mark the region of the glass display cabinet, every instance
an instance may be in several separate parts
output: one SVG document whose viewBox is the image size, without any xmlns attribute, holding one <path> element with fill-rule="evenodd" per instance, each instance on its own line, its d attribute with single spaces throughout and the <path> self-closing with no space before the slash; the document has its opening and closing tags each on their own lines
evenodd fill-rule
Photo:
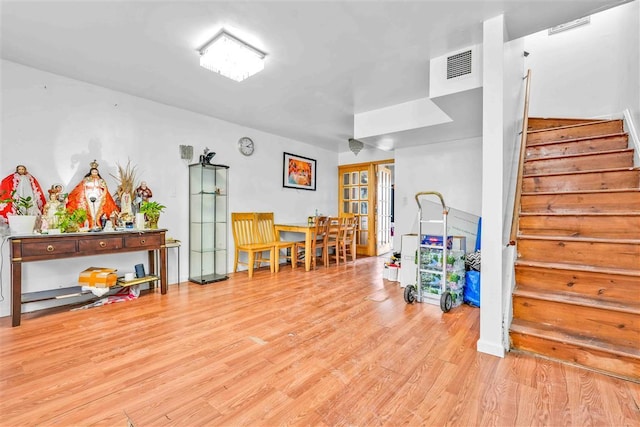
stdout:
<svg viewBox="0 0 640 427">
<path fill-rule="evenodd" d="M 228 243 L 227 239 L 228 195 L 228 166 L 203 163 L 189 165 L 189 267 L 189 281 L 200 284 L 205 284 L 227 279 L 227 257 Z"/>
</svg>

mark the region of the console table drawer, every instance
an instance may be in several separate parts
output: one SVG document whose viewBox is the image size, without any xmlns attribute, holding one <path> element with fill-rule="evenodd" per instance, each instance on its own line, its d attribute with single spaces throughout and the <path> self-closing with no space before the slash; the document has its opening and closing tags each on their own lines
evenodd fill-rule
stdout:
<svg viewBox="0 0 640 427">
<path fill-rule="evenodd" d="M 54 256 L 64 254 L 72 254 L 77 252 L 76 241 L 48 239 L 46 242 L 40 241 L 31 242 L 25 241 L 22 242 L 21 249 L 22 257 Z"/>
<path fill-rule="evenodd" d="M 79 251 L 84 252 L 92 252 L 104 250 L 108 251 L 122 248 L 122 237 L 112 237 L 110 238 L 79 240 Z"/>
<path fill-rule="evenodd" d="M 154 247 L 156 248 L 160 246 L 162 242 L 162 237 L 158 234 L 150 235 L 142 234 L 138 236 L 133 236 L 125 237 L 124 244 L 126 248 L 135 248 Z"/>
</svg>

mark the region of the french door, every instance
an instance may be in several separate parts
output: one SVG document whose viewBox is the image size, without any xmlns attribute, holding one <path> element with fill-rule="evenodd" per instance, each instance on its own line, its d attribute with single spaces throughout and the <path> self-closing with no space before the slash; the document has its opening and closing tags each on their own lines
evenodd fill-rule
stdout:
<svg viewBox="0 0 640 427">
<path fill-rule="evenodd" d="M 339 206 L 338 211 L 340 215 L 353 215 L 359 218 L 356 240 L 357 244 L 357 254 L 361 255 L 374 256 L 391 251 L 391 224 L 392 196 L 391 188 L 393 179 L 391 170 L 387 165 L 393 164 L 393 159 L 390 160 L 339 166 Z"/>
<path fill-rule="evenodd" d="M 376 217 L 376 255 L 380 255 L 391 251 L 391 230 L 392 188 L 391 170 L 387 167 L 383 165 L 377 165 Z"/>
<path fill-rule="evenodd" d="M 375 169 L 373 164 L 360 164 L 358 165 L 347 165 L 339 167 L 339 211 L 340 215 L 352 215 L 358 217 L 358 228 L 356 234 L 357 250 L 357 254 L 371 256 L 376 254 L 375 227 L 375 195 L 376 191 L 375 180 Z"/>
</svg>

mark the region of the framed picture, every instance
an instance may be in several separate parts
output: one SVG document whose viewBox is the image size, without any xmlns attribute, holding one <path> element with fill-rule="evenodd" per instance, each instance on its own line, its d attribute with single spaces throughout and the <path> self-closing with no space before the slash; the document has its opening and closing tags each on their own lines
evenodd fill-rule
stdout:
<svg viewBox="0 0 640 427">
<path fill-rule="evenodd" d="M 284 152 L 283 161 L 283 187 L 307 190 L 316 191 L 316 160 Z"/>
</svg>

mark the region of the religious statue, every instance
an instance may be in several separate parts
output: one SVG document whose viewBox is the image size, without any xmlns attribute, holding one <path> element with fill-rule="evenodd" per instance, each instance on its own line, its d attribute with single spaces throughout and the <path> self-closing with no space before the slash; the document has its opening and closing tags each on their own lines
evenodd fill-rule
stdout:
<svg viewBox="0 0 640 427">
<path fill-rule="evenodd" d="M 85 176 L 68 195 L 67 209 L 73 211 L 80 208 L 86 210 L 90 228 L 101 228 L 100 219 L 103 213 L 109 218 L 114 211 L 118 211 L 116 204 L 108 190 L 106 182 L 100 175 L 98 169 L 98 163 L 94 160 L 90 165 L 90 171 Z"/>
<path fill-rule="evenodd" d="M 49 199 L 45 205 L 43 211 L 43 226 L 46 222 L 48 228 L 57 228 L 58 221 L 59 217 L 55 214 L 60 211 L 65 209 L 64 199 L 60 200 L 61 195 L 62 191 L 62 186 L 59 184 L 54 184 L 48 191 L 49 195 Z"/>
<path fill-rule="evenodd" d="M 153 195 L 151 190 L 148 186 L 147 188 L 147 183 L 143 180 L 140 185 L 136 190 L 136 194 L 140 199 L 140 203 L 148 201 Z"/>
<path fill-rule="evenodd" d="M 31 197 L 33 203 L 33 207 L 26 214 L 35 215 L 41 214 L 46 200 L 40 185 L 36 179 L 27 170 L 26 166 L 22 165 L 17 165 L 15 172 L 4 178 L 0 183 L 0 199 L 7 199 L 11 197 L 14 199 Z M 0 215 L 6 219 L 7 214 L 17 214 L 15 203 L 0 203 Z"/>
</svg>

